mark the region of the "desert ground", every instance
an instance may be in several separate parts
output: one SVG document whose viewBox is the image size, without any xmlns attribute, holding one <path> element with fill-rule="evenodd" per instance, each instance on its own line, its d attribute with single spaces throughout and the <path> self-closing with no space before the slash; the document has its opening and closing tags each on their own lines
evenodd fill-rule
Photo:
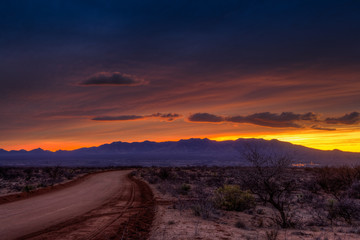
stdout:
<svg viewBox="0 0 360 240">
<path fill-rule="evenodd" d="M 260 185 L 255 185 L 260 182 L 247 177 L 257 177 L 252 174 L 255 169 L 240 167 L 204 167 L 158 168 L 154 167 L 139 169 L 136 175 L 148 182 L 154 193 L 158 205 L 150 239 L 247 239 L 266 239 L 270 240 L 279 239 L 309 239 L 325 240 L 360 239 L 360 167 L 320 168 L 289 168 L 277 176 L 272 173 L 267 182 L 270 186 Z M 285 226 L 281 218 L 280 214 L 284 212 Z M 265 180 L 258 176 L 257 180 Z M 281 211 L 277 210 L 277 206 Z"/>
<path fill-rule="evenodd" d="M 106 169 L 59 168 L 55 170 L 40 168 L 1 168 L 0 180 L 2 195 L 0 199 L 0 231 L 1 239 L 148 239 L 155 240 L 178 239 L 274 239 L 314 239 L 321 240 L 360 239 L 360 167 L 341 167 L 291 168 L 221 167 L 151 167 L 122 170 Z M 71 178 L 63 177 L 72 172 Z M 58 173 L 49 175 L 52 170 Z"/>
</svg>

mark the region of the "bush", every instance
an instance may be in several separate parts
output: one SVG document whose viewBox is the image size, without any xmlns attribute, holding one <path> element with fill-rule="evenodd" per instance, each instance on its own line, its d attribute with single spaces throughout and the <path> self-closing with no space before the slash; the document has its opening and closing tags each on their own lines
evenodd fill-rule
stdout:
<svg viewBox="0 0 360 240">
<path fill-rule="evenodd" d="M 347 223 L 351 224 L 353 219 L 359 220 L 360 218 L 360 204 L 351 199 L 345 198 L 346 199 L 342 199 L 339 201 L 333 199 L 329 200 L 328 205 L 327 203 L 328 216 L 329 220 L 333 221 L 335 219 L 341 218 L 345 220 Z"/>
<path fill-rule="evenodd" d="M 358 182 L 354 182 L 348 192 L 349 197 L 356 198 L 356 199 L 360 199 L 360 181 L 356 181 Z"/>
<path fill-rule="evenodd" d="M 322 168 L 315 169 L 317 175 L 316 180 L 318 185 L 327 193 L 331 194 L 338 200 L 340 199 L 343 192 L 345 191 L 353 184 L 357 177 L 357 172 L 355 168 L 347 167 L 337 167 L 339 168 L 331 167 L 326 167 Z"/>
<path fill-rule="evenodd" d="M 183 195 L 187 195 L 191 189 L 191 186 L 187 184 L 183 184 L 179 187 L 178 192 Z"/>
<path fill-rule="evenodd" d="M 151 176 L 146 176 L 145 180 L 146 179 L 150 184 L 157 184 L 159 181 L 159 177 L 158 176 L 154 176 L 150 175 Z"/>
<path fill-rule="evenodd" d="M 235 227 L 242 229 L 247 229 L 246 225 L 245 224 L 245 223 L 240 220 L 239 220 L 235 223 Z"/>
<path fill-rule="evenodd" d="M 193 189 L 192 194 L 192 196 L 194 200 L 189 202 L 189 207 L 192 209 L 195 216 L 199 216 L 203 218 L 204 219 L 208 219 L 216 215 L 217 214 L 216 209 L 216 207 L 213 200 L 213 196 L 211 192 L 206 189 L 204 185 L 198 185 Z"/>
<path fill-rule="evenodd" d="M 215 210 L 213 205 L 212 202 L 207 199 L 202 199 L 200 200 L 194 201 L 191 205 L 191 209 L 192 209 L 195 216 L 199 216 L 203 218 L 204 219 L 209 219 L 214 214 Z"/>
<path fill-rule="evenodd" d="M 30 185 L 26 185 L 22 190 L 24 192 L 28 192 L 26 193 L 30 192 L 35 189 L 34 187 Z"/>
<path fill-rule="evenodd" d="M 167 168 L 161 168 L 158 174 L 158 177 L 163 180 L 167 180 L 172 178 L 171 169 Z"/>
<path fill-rule="evenodd" d="M 276 228 L 275 230 L 267 231 L 266 232 L 266 239 L 269 240 L 277 240 L 278 238 L 279 232 Z"/>
<path fill-rule="evenodd" d="M 215 198 L 214 200 L 217 207 L 225 210 L 232 211 L 243 211 L 247 209 L 253 208 L 255 205 L 255 199 L 253 195 L 249 192 L 247 191 L 242 191 L 238 185 L 224 185 L 224 186 L 217 189 L 215 193 Z"/>
</svg>

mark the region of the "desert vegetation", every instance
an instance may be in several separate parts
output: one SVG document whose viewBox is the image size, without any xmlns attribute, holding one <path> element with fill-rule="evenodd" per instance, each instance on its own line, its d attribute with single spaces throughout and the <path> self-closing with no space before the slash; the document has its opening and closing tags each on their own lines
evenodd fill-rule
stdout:
<svg viewBox="0 0 360 240">
<path fill-rule="evenodd" d="M 85 174 L 102 170 L 106 168 L 96 168 L 74 167 L 76 168 L 54 166 L 56 167 L 0 167 L 0 195 L 4 195 L 13 193 L 18 192 L 30 192 L 34 190 L 51 186 L 68 181 Z"/>
<path fill-rule="evenodd" d="M 87 168 L 75 168 L 53 167 L 46 167 L 42 168 L 32 167 L 0 167 L 0 183 L 1 195 L 7 194 L 15 192 L 29 192 L 39 188 L 42 188 L 73 179 L 77 176 L 93 171 Z"/>
<path fill-rule="evenodd" d="M 187 213 L 214 223 L 231 224 L 235 228 L 244 230 L 245 232 L 241 239 L 343 239 L 344 234 L 350 239 L 360 239 L 360 167 L 332 167 L 298 168 L 292 167 L 291 157 L 277 153 L 263 154 L 255 149 L 251 149 L 245 153 L 246 159 L 251 163 L 251 167 L 154 167 L 137 169 L 136 175 L 149 183 L 163 197 L 171 200 L 171 208 L 181 214 Z M 291 232 L 290 236 L 284 237 L 284 232 Z M 259 236 L 259 228 L 264 234 Z M 235 216 L 232 221 L 225 220 Z M 167 221 L 172 223 L 175 219 Z M 241 215 L 233 215 L 237 212 Z"/>
</svg>

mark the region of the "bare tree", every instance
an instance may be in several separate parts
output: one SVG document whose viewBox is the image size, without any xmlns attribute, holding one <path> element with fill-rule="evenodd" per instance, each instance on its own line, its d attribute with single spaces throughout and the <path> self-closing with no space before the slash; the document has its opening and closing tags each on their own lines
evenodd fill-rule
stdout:
<svg viewBox="0 0 360 240">
<path fill-rule="evenodd" d="M 292 226 L 290 211 L 290 197 L 296 188 L 296 182 L 287 174 L 289 173 L 288 168 L 290 168 L 292 163 L 292 159 L 289 154 L 271 151 L 261 150 L 253 146 L 249 147 L 243 152 L 243 156 L 250 164 L 252 166 L 243 178 L 244 186 L 248 188 L 253 194 L 257 195 L 260 201 L 265 204 L 269 204 L 276 210 L 276 214 L 273 219 L 278 224 L 283 228 L 287 228 Z"/>
</svg>

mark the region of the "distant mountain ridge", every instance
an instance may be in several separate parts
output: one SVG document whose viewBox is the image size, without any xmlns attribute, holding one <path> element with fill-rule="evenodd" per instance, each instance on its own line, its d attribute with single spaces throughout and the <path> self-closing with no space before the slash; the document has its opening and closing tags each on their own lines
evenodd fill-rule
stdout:
<svg viewBox="0 0 360 240">
<path fill-rule="evenodd" d="M 360 164 L 360 153 L 344 152 L 338 150 L 328 151 L 313 149 L 302 146 L 276 140 L 252 139 L 241 139 L 225 141 L 217 141 L 206 139 L 192 138 L 184 140 L 163 142 L 153 142 L 149 141 L 128 143 L 119 141 L 94 147 L 82 148 L 70 151 L 64 150 L 59 150 L 55 152 L 44 150 L 40 148 L 29 151 L 22 150 L 14 151 L 16 150 L 8 151 L 0 149 L 0 165 L 32 166 L 33 165 L 51 165 L 74 166 L 79 165 L 83 166 L 136 165 L 146 166 L 157 165 L 163 166 L 202 165 L 225 165 L 229 166 L 236 165 L 247 165 L 246 161 L 242 157 L 241 153 L 250 147 L 254 147 L 263 151 L 270 151 L 287 153 L 293 157 L 295 162 L 307 164 L 312 163 L 322 165 L 351 165 Z"/>
</svg>

